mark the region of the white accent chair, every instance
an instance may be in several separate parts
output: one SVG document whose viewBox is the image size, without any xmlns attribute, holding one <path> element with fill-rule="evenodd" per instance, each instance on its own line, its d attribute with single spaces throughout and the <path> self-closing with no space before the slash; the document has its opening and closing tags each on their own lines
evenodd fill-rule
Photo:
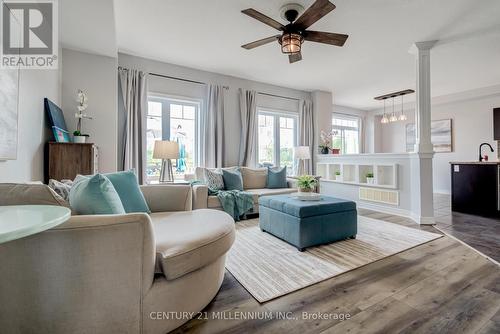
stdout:
<svg viewBox="0 0 500 334">
<path fill-rule="evenodd" d="M 157 185 L 141 187 L 152 213 L 116 215 L 73 216 L 65 223 L 44 232 L 0 245 L 0 328 L 3 333 L 166 333 L 187 322 L 189 318 L 169 317 L 167 312 L 199 312 L 216 296 L 223 280 L 226 254 L 235 239 L 234 220 L 224 212 L 212 210 L 192 211 L 192 187 L 185 185 Z M 44 204 L 61 205 L 59 197 L 44 185 L 0 184 L 0 205 L 27 204 Z"/>
</svg>

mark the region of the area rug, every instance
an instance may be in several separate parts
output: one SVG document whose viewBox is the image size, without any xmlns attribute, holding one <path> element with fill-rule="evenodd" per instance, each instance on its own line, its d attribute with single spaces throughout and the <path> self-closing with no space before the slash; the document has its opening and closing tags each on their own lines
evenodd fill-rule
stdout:
<svg viewBox="0 0 500 334">
<path fill-rule="evenodd" d="M 338 242 L 322 246 L 310 248 L 303 252 L 299 252 L 295 247 L 267 233 L 261 231 L 258 225 L 258 219 L 253 219 L 236 223 L 236 240 L 228 255 L 226 267 L 232 274 L 256 300 L 262 303 L 349 271 L 379 260 L 441 237 L 441 235 L 378 220 L 359 216 L 357 238 Z"/>
</svg>

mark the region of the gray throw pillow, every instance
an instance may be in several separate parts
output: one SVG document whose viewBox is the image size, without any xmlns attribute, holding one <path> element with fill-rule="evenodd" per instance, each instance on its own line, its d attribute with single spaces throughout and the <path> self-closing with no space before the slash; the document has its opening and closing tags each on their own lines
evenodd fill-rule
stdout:
<svg viewBox="0 0 500 334">
<path fill-rule="evenodd" d="M 282 168 L 269 168 L 268 170 L 267 181 L 267 188 L 271 189 L 286 188 L 287 188 L 286 171 L 286 166 Z"/>
<path fill-rule="evenodd" d="M 219 173 L 205 169 L 205 178 L 208 189 L 209 188 L 216 191 L 219 190 L 223 190 L 224 188 L 224 182 L 223 177 L 221 173 Z"/>
<path fill-rule="evenodd" d="M 223 171 L 223 179 L 226 191 L 227 190 L 236 190 L 243 191 L 243 181 L 241 173 L 239 170 L 233 171 L 235 172 L 225 170 L 221 170 Z"/>
</svg>

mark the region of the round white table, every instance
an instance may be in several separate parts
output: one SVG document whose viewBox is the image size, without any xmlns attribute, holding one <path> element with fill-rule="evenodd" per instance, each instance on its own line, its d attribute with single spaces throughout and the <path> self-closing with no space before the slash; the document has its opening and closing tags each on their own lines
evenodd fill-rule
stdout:
<svg viewBox="0 0 500 334">
<path fill-rule="evenodd" d="M 71 215 L 71 211 L 67 207 L 44 205 L 21 205 L 19 206 L 0 206 L 0 244 L 38 233 L 46 230 L 61 224 L 69 219 Z"/>
</svg>

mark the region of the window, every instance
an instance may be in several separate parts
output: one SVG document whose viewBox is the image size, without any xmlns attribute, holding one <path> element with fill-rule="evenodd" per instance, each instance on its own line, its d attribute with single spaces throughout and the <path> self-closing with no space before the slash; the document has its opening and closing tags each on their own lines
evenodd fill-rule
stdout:
<svg viewBox="0 0 500 334">
<path fill-rule="evenodd" d="M 147 130 L 147 179 L 148 183 L 159 180 L 161 165 L 161 160 L 152 158 L 155 140 L 169 140 L 179 142 L 179 159 L 173 160 L 174 178 L 179 179 L 183 179 L 185 173 L 193 173 L 196 166 L 198 154 L 197 150 L 198 130 L 197 120 L 200 108 L 200 104 L 198 101 L 173 99 L 164 97 L 154 96 L 149 96 L 148 101 Z"/>
<path fill-rule="evenodd" d="M 261 165 L 287 166 L 287 173 L 290 174 L 293 172 L 293 147 L 296 146 L 297 138 L 297 116 L 286 113 L 282 113 L 260 110 L 258 114 L 258 157 L 257 161 Z"/>
<path fill-rule="evenodd" d="M 360 130 L 360 120 L 358 117 L 346 115 L 338 114 L 334 113 L 332 119 L 332 128 L 333 132 L 332 143 L 332 148 L 339 148 L 342 154 L 359 154 Z"/>
</svg>

